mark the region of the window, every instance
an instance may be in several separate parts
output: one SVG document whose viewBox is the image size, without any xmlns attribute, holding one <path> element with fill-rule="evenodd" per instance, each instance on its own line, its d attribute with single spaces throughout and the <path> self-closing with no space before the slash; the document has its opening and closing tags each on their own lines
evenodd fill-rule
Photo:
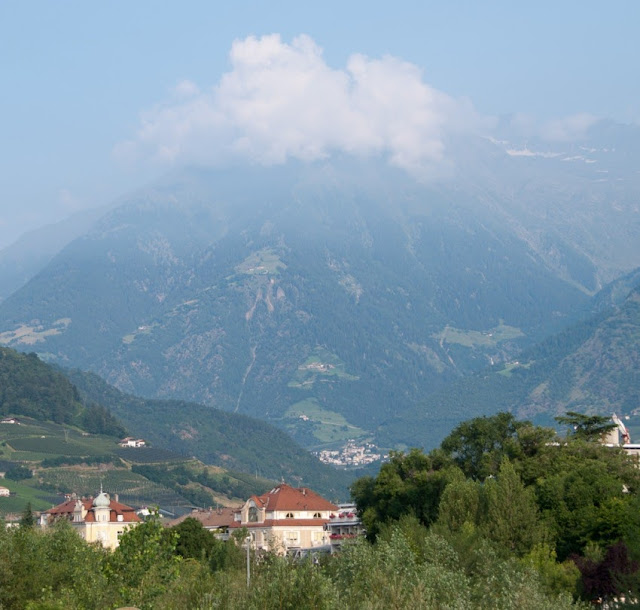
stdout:
<svg viewBox="0 0 640 610">
<path fill-rule="evenodd" d="M 314 513 L 313 517 L 316 518 L 322 518 L 322 516 L 320 512 L 315 512 L 317 513 Z"/>
<path fill-rule="evenodd" d="M 295 546 L 299 545 L 299 532 L 297 531 L 289 531 L 285 532 L 285 542 L 287 546 Z"/>
<path fill-rule="evenodd" d="M 292 519 L 294 518 L 294 514 L 292 512 L 288 512 L 286 515 L 287 520 L 288 519 Z"/>
<path fill-rule="evenodd" d="M 258 520 L 258 515 L 257 508 L 254 506 L 250 506 L 248 512 L 248 521 L 251 522 L 257 522 Z"/>
</svg>

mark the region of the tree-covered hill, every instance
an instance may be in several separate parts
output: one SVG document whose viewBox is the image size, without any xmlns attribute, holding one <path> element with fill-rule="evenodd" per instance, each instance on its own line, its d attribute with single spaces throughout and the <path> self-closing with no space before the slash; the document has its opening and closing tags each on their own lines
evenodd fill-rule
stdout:
<svg viewBox="0 0 640 610">
<path fill-rule="evenodd" d="M 73 463 L 83 463 L 83 458 L 97 455 L 90 442 L 80 434 L 107 435 L 109 439 L 102 453 L 126 459 L 143 459 L 145 452 L 138 451 L 122 456 L 116 452 L 117 442 L 127 430 L 151 443 L 156 454 L 166 449 L 182 459 L 195 456 L 203 462 L 235 473 L 231 478 L 253 480 L 264 486 L 264 481 L 285 479 L 293 483 L 307 485 L 334 499 L 346 499 L 348 485 L 358 473 L 337 470 L 324 464 L 298 445 L 284 432 L 264 422 L 242 415 L 223 412 L 205 406 L 179 401 L 148 400 L 124 394 L 93 374 L 76 371 L 63 371 L 43 362 L 34 354 L 23 354 L 7 348 L 0 348 L 0 414 L 33 419 L 36 426 L 54 426 L 43 434 L 37 431 L 27 434 L 25 425 L 14 426 L 7 424 L 0 431 L 9 434 L 18 432 L 32 439 L 19 441 L 20 448 L 34 455 L 36 460 L 70 457 Z M 241 489 L 236 484 L 226 487 L 218 481 L 216 488 L 230 492 Z M 19 464 L 21 454 L 12 454 Z M 50 440 L 54 431 L 58 441 Z M 66 438 L 71 433 L 77 441 Z"/>
<path fill-rule="evenodd" d="M 348 486 L 359 472 L 339 470 L 324 464 L 297 444 L 283 431 L 265 422 L 253 418 L 183 401 L 145 399 L 123 393 L 108 384 L 98 376 L 75 369 L 64 371 L 83 397 L 100 404 L 106 404 L 133 434 L 142 436 L 154 444 L 188 456 L 195 456 L 203 462 L 273 480 L 284 479 L 298 485 L 306 485 L 332 498 L 346 498 Z"/>
<path fill-rule="evenodd" d="M 61 424 L 74 424 L 90 432 L 124 436 L 126 430 L 112 415 L 109 410 L 98 404 L 82 401 L 76 389 L 64 375 L 40 360 L 35 353 L 24 354 L 7 348 L 0 348 L 0 415 L 23 415 L 46 421 L 51 421 Z"/>
<path fill-rule="evenodd" d="M 70 423 L 83 407 L 76 389 L 64 376 L 40 360 L 35 353 L 23 354 L 7 348 L 0 348 L 0 413 L 5 414 L 23 415 L 50 420 L 60 423 Z"/>
</svg>

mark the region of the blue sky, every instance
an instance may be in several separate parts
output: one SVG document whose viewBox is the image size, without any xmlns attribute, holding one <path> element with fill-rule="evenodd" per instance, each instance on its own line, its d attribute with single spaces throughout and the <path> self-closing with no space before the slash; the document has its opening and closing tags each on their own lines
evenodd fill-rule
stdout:
<svg viewBox="0 0 640 610">
<path fill-rule="evenodd" d="M 25 231 L 61 218 L 78 209 L 100 205 L 160 174 L 172 163 L 220 160 L 228 148 L 209 151 L 206 138 L 220 138 L 237 153 L 275 162 L 283 155 L 314 156 L 332 148 L 390 150 L 405 166 L 436 158 L 441 127 L 459 120 L 480 126 L 486 117 L 522 112 L 541 121 L 582 114 L 640 123 L 639 37 L 640 5 L 637 1 L 437 2 L 246 2 L 220 3 L 191 1 L 173 2 L 9 2 L 0 2 L 0 108 L 1 164 L 0 247 L 6 246 Z M 336 94 L 328 101 L 327 114 L 354 103 L 352 89 L 359 89 L 357 119 L 363 121 L 362 130 L 344 135 L 338 122 L 324 135 L 305 122 L 280 148 L 268 148 L 264 142 L 271 134 L 236 114 L 238 100 L 245 102 L 271 52 L 284 67 L 270 82 L 270 88 L 297 77 L 311 64 L 317 76 L 316 87 L 327 87 Z M 424 122 L 422 136 L 431 145 L 407 156 L 403 137 L 409 125 L 399 124 L 395 133 L 383 132 L 393 109 L 375 107 L 371 130 L 364 123 L 372 101 L 362 91 L 374 75 L 380 92 L 387 77 L 395 91 L 416 88 L 399 112 L 419 112 L 425 96 L 435 119 Z M 243 108 L 284 129 L 278 121 L 292 109 L 285 107 L 275 114 L 253 97 Z M 239 77 L 221 87 L 226 93 L 212 102 L 212 88 L 220 86 L 225 72 Z M 176 134 L 176 120 L 186 121 L 190 136 Z M 209 126 L 225 113 L 218 127 L 202 130 L 203 123 Z M 251 66 L 251 52 L 260 55 L 262 63 Z M 234 41 L 238 41 L 235 63 L 229 57 Z M 204 104 L 207 110 L 193 118 Z M 393 80 L 400 71 L 405 79 Z M 275 33 L 280 38 L 261 38 Z"/>
</svg>

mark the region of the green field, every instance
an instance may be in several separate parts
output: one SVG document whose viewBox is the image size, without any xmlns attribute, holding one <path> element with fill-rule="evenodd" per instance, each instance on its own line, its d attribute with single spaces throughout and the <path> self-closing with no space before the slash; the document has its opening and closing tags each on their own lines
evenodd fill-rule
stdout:
<svg viewBox="0 0 640 610">
<path fill-rule="evenodd" d="M 101 448 L 88 443 L 82 444 L 71 441 L 66 441 L 62 438 L 41 435 L 43 436 L 39 436 L 18 438 L 11 439 L 8 443 L 17 453 L 28 452 L 39 454 L 51 454 L 55 455 L 82 456 L 100 455 L 105 452 Z"/>
<path fill-rule="evenodd" d="M 293 378 L 287 385 L 292 388 L 310 389 L 318 379 L 334 377 L 341 380 L 350 381 L 358 380 L 358 377 L 347 373 L 344 362 L 336 355 L 321 347 L 317 347 L 304 363 L 299 365 Z"/>
<path fill-rule="evenodd" d="M 309 398 L 293 404 L 285 413 L 286 427 L 293 430 L 301 425 L 307 425 L 311 427 L 313 436 L 318 441 L 318 445 L 331 445 L 340 443 L 350 439 L 361 438 L 367 434 L 364 430 L 349 423 L 341 414 L 322 408 L 315 398 Z"/>
<path fill-rule="evenodd" d="M 517 368 L 523 368 L 527 369 L 531 367 L 531 362 L 523 364 L 518 361 L 514 361 L 505 364 L 504 368 L 497 373 L 506 377 L 510 377 L 512 375 L 512 371 Z"/>
<path fill-rule="evenodd" d="M 41 424 L 24 423 L 20 425 L 6 425 L 0 428 L 0 459 L 19 461 L 37 462 L 46 459 L 60 456 L 79 457 L 87 457 L 112 454 L 116 455 L 118 448 L 115 438 L 98 435 L 90 435 L 68 427 L 63 427 L 56 424 L 45 425 Z"/>
<path fill-rule="evenodd" d="M 435 334 L 434 338 L 438 339 L 441 343 L 455 344 L 470 348 L 479 347 L 494 347 L 502 342 L 519 338 L 524 336 L 524 333 L 518 328 L 510 326 L 500 323 L 498 326 L 487 331 L 479 331 L 459 329 L 453 327 L 447 326 L 439 333 Z"/>
<path fill-rule="evenodd" d="M 126 469 L 113 469 L 64 467 L 60 468 L 50 468 L 38 473 L 44 483 L 55 486 L 61 490 L 87 496 L 97 495 L 101 487 L 111 494 L 119 494 L 121 501 L 129 502 L 137 506 L 144 504 L 166 504 L 178 505 L 186 503 L 183 497 L 170 490 Z"/>
<path fill-rule="evenodd" d="M 280 269 L 285 269 L 286 265 L 281 261 L 278 255 L 273 252 L 270 248 L 265 248 L 250 255 L 234 269 L 239 273 L 250 275 L 265 275 L 269 274 L 274 275 L 279 273 Z"/>
<path fill-rule="evenodd" d="M 5 479 L 1 479 L 0 485 L 9 488 L 12 496 L 6 497 L 0 497 L 0 515 L 10 513 L 21 513 L 25 508 L 30 502 L 33 510 L 45 510 L 61 501 L 60 497 L 52 492 L 36 488 L 37 481 L 33 479 L 18 482 Z"/>
</svg>

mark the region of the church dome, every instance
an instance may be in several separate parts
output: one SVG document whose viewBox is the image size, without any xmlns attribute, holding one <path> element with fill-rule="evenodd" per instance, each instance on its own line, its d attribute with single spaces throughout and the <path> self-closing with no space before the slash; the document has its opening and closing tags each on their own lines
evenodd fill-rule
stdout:
<svg viewBox="0 0 640 610">
<path fill-rule="evenodd" d="M 108 508 L 110 505 L 110 499 L 109 495 L 105 492 L 101 492 L 93 501 L 93 506 L 97 508 Z"/>
</svg>

